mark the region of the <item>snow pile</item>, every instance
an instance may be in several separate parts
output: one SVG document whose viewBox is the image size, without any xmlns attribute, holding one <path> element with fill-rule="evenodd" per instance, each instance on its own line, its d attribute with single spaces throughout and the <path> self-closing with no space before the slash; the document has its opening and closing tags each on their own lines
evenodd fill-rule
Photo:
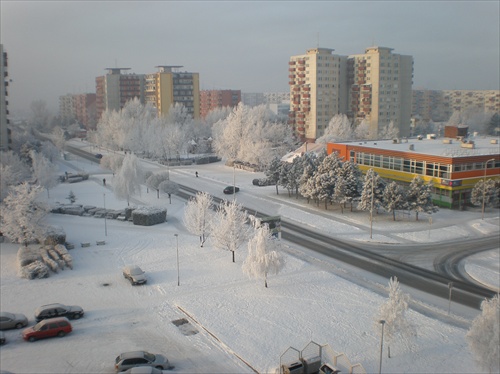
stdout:
<svg viewBox="0 0 500 374">
<path fill-rule="evenodd" d="M 20 247 L 18 251 L 17 258 L 19 273 L 21 277 L 29 279 L 41 278 L 45 278 L 49 277 L 51 271 L 56 273 L 60 270 L 64 270 L 66 267 L 73 268 L 72 258 L 65 247 L 59 243 L 54 245 L 47 245 L 38 247 L 26 246 Z"/>
</svg>

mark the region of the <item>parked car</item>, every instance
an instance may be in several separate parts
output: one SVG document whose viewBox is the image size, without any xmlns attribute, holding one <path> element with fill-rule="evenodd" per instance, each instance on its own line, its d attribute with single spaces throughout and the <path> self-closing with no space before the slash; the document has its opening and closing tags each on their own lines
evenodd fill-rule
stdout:
<svg viewBox="0 0 500 374">
<path fill-rule="evenodd" d="M 27 317 L 23 314 L 12 313 L 6 312 L 0 312 L 0 330 L 12 329 L 15 328 L 19 329 L 28 325 L 28 321 Z"/>
<path fill-rule="evenodd" d="M 253 179 L 252 184 L 256 186 L 266 186 L 275 185 L 275 183 L 270 180 L 266 178 L 259 178 L 257 179 Z"/>
<path fill-rule="evenodd" d="M 163 371 L 154 367 L 148 366 L 139 366 L 127 370 L 122 373 L 127 374 L 161 374 L 164 372 Z"/>
<path fill-rule="evenodd" d="M 132 351 L 123 353 L 116 357 L 115 362 L 115 370 L 119 372 L 136 367 L 143 366 L 148 366 L 156 368 L 161 370 L 170 368 L 169 362 L 167 358 L 160 354 L 153 354 L 146 351 Z"/>
<path fill-rule="evenodd" d="M 95 153 L 95 158 L 100 159 L 104 156 L 103 155 L 99 153 L 97 153 L 96 155 Z"/>
<path fill-rule="evenodd" d="M 0 331 L 0 345 L 2 345 L 6 343 L 6 339 L 4 334 L 3 331 Z"/>
<path fill-rule="evenodd" d="M 74 305 L 72 306 L 68 306 L 63 304 L 56 303 L 52 304 L 44 305 L 35 310 L 35 318 L 37 322 L 47 318 L 62 317 L 66 317 L 69 319 L 77 319 L 81 318 L 84 314 L 83 309 L 79 306 Z"/>
<path fill-rule="evenodd" d="M 35 325 L 35 326 L 26 328 L 22 333 L 23 339 L 32 342 L 39 339 L 53 337 L 62 337 L 71 332 L 72 331 L 72 327 L 69 321 L 66 317 L 58 317 L 56 318 L 51 318 L 45 319 Z"/>
<path fill-rule="evenodd" d="M 130 281 L 131 284 L 134 285 L 143 284 L 147 283 L 147 277 L 146 279 L 145 273 L 139 266 L 135 265 L 130 265 L 123 268 L 123 276 Z"/>
<path fill-rule="evenodd" d="M 223 193 L 226 194 L 232 194 L 236 192 L 239 192 L 239 187 L 232 186 L 228 186 L 224 188 Z"/>
</svg>

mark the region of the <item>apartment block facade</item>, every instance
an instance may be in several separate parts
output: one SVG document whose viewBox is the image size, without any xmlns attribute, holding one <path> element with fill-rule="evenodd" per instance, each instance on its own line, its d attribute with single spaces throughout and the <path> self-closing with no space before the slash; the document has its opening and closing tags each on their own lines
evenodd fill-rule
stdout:
<svg viewBox="0 0 500 374">
<path fill-rule="evenodd" d="M 476 109 L 488 113 L 500 113 L 500 91 L 496 90 L 437 90 L 415 89 L 412 93 L 412 117 L 421 117 L 424 121 L 443 122 L 448 121 L 454 111 L 461 111 L 469 109 Z"/>
<path fill-rule="evenodd" d="M 0 44 L 0 114 L 0 151 L 6 151 L 10 149 L 11 141 L 12 143 L 11 136 L 10 123 L 8 117 L 9 113 L 8 106 L 8 88 L 9 84 L 8 75 L 8 55 L 6 51 L 4 51 L 3 44 Z"/>
<path fill-rule="evenodd" d="M 183 66 L 157 66 L 159 72 L 145 75 L 145 88 L 144 95 L 146 104 L 149 103 L 157 110 L 158 116 L 163 116 L 169 113 L 170 107 L 178 103 L 183 105 L 191 116 L 195 119 L 200 119 L 200 102 L 199 73 L 175 71 Z"/>
<path fill-rule="evenodd" d="M 368 121 L 370 129 L 370 138 L 376 139 L 381 130 L 392 122 L 399 130 L 399 137 L 406 137 L 410 135 L 412 99 L 413 67 L 413 57 L 392 53 L 393 49 L 384 47 L 371 47 L 366 49 L 364 54 L 350 55 L 348 59 L 349 110 L 346 114 L 358 124 L 363 120 Z"/>
<path fill-rule="evenodd" d="M 144 104 L 144 86 L 145 78 L 144 74 L 121 74 L 125 70 L 130 70 L 130 68 L 106 68 L 107 74 L 96 78 L 96 117 L 98 122 L 101 117 L 102 113 L 107 110 L 112 111 L 120 111 L 128 101 L 137 98 Z"/>
<path fill-rule="evenodd" d="M 201 90 L 200 93 L 200 117 L 205 118 L 208 113 L 212 110 L 217 108 L 228 107 L 232 108 L 237 106 L 241 101 L 241 90 Z"/>
<path fill-rule="evenodd" d="M 356 125 L 365 119 L 369 124 L 371 137 L 376 138 L 379 132 L 392 121 L 399 129 L 400 136 L 408 136 L 410 132 L 411 117 L 413 70 L 413 57 L 392 53 L 392 48 L 380 47 L 371 47 L 366 49 L 364 54 L 344 56 L 333 54 L 333 49 L 321 48 L 309 49 L 305 55 L 291 56 L 289 64 L 290 107 L 289 124 L 293 126 L 296 136 L 303 141 L 313 142 L 324 133 L 332 117 L 337 114 L 346 114 Z"/>
<path fill-rule="evenodd" d="M 59 116 L 63 122 L 69 123 L 76 121 L 82 125 L 88 130 L 95 130 L 97 122 L 96 107 L 96 94 L 92 93 L 85 93 L 83 94 L 68 94 L 59 97 Z"/>
<path fill-rule="evenodd" d="M 303 141 L 314 142 L 316 138 L 322 136 L 332 117 L 336 114 L 347 112 L 347 93 L 346 89 L 347 75 L 347 57 L 333 54 L 334 49 L 320 48 L 308 49 L 305 55 L 290 56 L 288 72 L 290 91 L 290 110 L 288 123 L 292 126 L 297 137 Z"/>
</svg>

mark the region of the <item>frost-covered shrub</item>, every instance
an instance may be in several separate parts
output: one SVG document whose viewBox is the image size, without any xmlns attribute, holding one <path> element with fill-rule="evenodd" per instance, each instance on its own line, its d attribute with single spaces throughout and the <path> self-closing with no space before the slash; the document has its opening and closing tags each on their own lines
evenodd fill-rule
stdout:
<svg viewBox="0 0 500 374">
<path fill-rule="evenodd" d="M 126 208 L 125 209 L 125 218 L 127 221 L 131 219 L 132 217 L 132 212 L 137 208 L 133 207 L 128 207 Z"/>
<path fill-rule="evenodd" d="M 28 265 L 24 266 L 20 269 L 21 276 L 24 278 L 31 279 L 38 278 L 40 279 L 49 277 L 50 271 L 49 273 L 49 268 L 41 261 L 38 260 L 33 262 Z"/>
<path fill-rule="evenodd" d="M 132 215 L 132 220 L 134 225 L 149 226 L 162 223 L 166 221 L 166 217 L 167 211 L 165 208 L 145 207 L 141 207 L 133 210 Z"/>
<path fill-rule="evenodd" d="M 52 226 L 47 229 L 45 237 L 44 244 L 48 245 L 63 244 L 66 242 L 66 234 L 63 228 L 59 227 Z"/>
<path fill-rule="evenodd" d="M 20 267 L 23 267 L 37 261 L 41 261 L 41 257 L 39 252 L 38 250 L 34 251 L 31 247 L 26 247 L 24 246 L 19 248 L 17 255 L 17 260 Z"/>
<path fill-rule="evenodd" d="M 44 263 L 54 272 L 57 273 L 59 269 L 59 267 L 58 263 L 51 258 L 48 252 L 50 248 L 43 247 L 41 248 L 40 249 L 40 254 Z"/>
</svg>

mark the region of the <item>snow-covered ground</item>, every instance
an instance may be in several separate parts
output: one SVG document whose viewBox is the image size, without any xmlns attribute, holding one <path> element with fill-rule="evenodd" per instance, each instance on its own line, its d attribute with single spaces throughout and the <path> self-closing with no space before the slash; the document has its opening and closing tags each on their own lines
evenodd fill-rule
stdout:
<svg viewBox="0 0 500 374">
<path fill-rule="evenodd" d="M 290 346 L 301 351 L 310 341 L 329 345 L 334 352 L 346 354 L 336 364 L 347 373 L 346 363 L 360 363 L 367 372 L 379 372 L 380 325 L 373 323 L 378 309 L 387 297 L 382 288 L 388 281 L 339 264 L 303 248 L 284 243 L 287 265 L 281 273 L 268 279 L 269 289 L 264 287 L 263 281 L 248 278 L 240 269 L 247 253 L 245 247 L 236 252 L 236 263 L 231 263 L 231 253 L 214 249 L 209 239 L 203 248 L 199 248 L 199 240 L 184 229 L 182 222 L 185 201 L 173 195 L 171 205 L 168 199 L 144 188 L 140 196 L 135 197 L 132 203 L 167 207 L 167 223 L 145 228 L 121 221 L 53 214 L 47 218 L 50 223 L 64 228 L 68 241 L 76 245 L 71 251 L 74 267 L 52 275 L 46 279 L 28 280 L 18 277 L 16 261 L 17 245 L 1 243 L 1 310 L 25 314 L 33 325 L 33 310 L 40 305 L 55 302 L 80 305 L 85 309 L 85 317 L 73 322 L 74 332 L 65 337 L 28 343 L 23 341 L 18 330 L 6 330 L 7 344 L 0 348 L 0 369 L 16 373 L 113 373 L 115 357 L 122 352 L 142 349 L 165 354 L 174 366 L 173 372 L 192 373 L 270 373 L 279 366 L 281 356 Z M 234 177 L 241 190 L 236 196 L 239 202 L 271 215 L 278 215 L 345 239 L 390 243 L 434 242 L 499 234 L 499 214 L 488 210 L 483 221 L 480 211 L 468 212 L 441 210 L 432 216 L 432 221 L 403 216 L 394 223 L 389 215 L 378 215 L 373 224 L 373 239 L 370 238 L 367 213 L 323 209 L 289 197 L 284 190 L 277 196 L 274 187 L 255 187 L 250 181 L 263 175 L 234 169 L 217 164 L 170 168 L 171 179 L 179 183 L 194 186 L 222 198 L 223 186 L 231 185 Z M 384 350 L 382 371 L 389 373 L 482 373 L 469 350 L 465 337 L 470 322 L 480 311 L 453 304 L 448 316 L 448 301 L 419 294 L 408 314 L 418 332 L 413 341 L 391 344 L 391 359 Z M 85 170 L 91 174 L 89 181 L 60 185 L 50 191 L 49 201 L 67 203 L 68 192 L 73 191 L 79 204 L 118 209 L 124 208 L 127 202 L 116 200 L 112 193 L 113 175 L 87 161 L 72 157 L 71 161 L 61 163 L 61 173 Z M 500 268 L 499 249 L 468 258 L 465 268 L 472 277 L 492 287 L 500 288 Z M 148 285 L 133 287 L 122 277 L 121 269 L 125 264 L 138 264 L 147 272 Z M 178 327 L 172 322 L 184 318 L 188 322 Z M 145 167 L 156 170 L 158 165 L 145 162 Z M 81 248 L 81 242 L 91 242 L 91 247 Z M 291 355 L 289 350 L 282 360 L 287 361 Z M 95 245 L 105 239 L 106 245 Z"/>
</svg>

